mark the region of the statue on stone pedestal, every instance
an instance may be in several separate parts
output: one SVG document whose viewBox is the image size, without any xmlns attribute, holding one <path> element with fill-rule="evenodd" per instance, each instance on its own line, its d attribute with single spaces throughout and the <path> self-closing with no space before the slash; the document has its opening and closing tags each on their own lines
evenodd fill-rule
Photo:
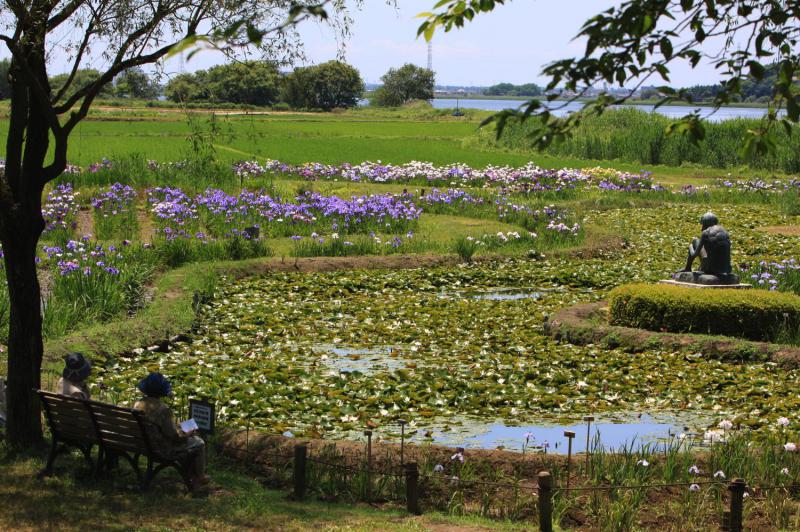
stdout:
<svg viewBox="0 0 800 532">
<path fill-rule="evenodd" d="M 730 238 L 726 230 L 719 224 L 718 219 L 713 213 L 709 212 L 701 217 L 702 232 L 700 238 L 695 238 L 690 245 L 685 268 L 673 275 L 673 279 L 680 282 L 713 285 L 719 284 L 730 285 L 739 283 L 738 277 L 732 273 L 730 248 L 731 250 Z M 692 264 L 698 256 L 700 260 L 700 271 L 691 271 Z"/>
</svg>

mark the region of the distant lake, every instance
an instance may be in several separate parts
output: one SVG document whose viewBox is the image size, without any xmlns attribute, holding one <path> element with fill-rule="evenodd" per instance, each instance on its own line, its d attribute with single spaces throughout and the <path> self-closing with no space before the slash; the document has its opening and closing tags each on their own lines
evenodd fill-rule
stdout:
<svg viewBox="0 0 800 532">
<path fill-rule="evenodd" d="M 736 118 L 746 118 L 759 119 L 763 117 L 767 110 L 766 108 L 732 107 L 724 107 L 712 114 L 712 108 L 700 107 L 701 116 L 712 121 L 718 121 Z M 458 99 L 459 107 L 493 111 L 498 111 L 510 108 L 515 108 L 525 102 L 520 100 L 467 99 Z M 663 106 L 654 110 L 656 112 L 671 118 L 681 118 L 697 108 L 686 105 L 676 105 L 674 106 Z M 431 101 L 434 108 L 455 108 L 457 100 L 452 98 L 438 98 Z M 553 113 L 558 117 L 580 109 L 584 102 L 573 102 Z M 654 111 L 653 105 L 631 105 L 626 107 L 633 107 L 646 112 Z"/>
</svg>

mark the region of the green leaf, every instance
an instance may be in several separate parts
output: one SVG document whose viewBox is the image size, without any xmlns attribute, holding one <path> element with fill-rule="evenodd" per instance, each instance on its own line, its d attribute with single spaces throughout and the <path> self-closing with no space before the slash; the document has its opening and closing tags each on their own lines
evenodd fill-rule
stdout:
<svg viewBox="0 0 800 532">
<path fill-rule="evenodd" d="M 665 37 L 661 39 L 659 44 L 660 50 L 664 57 L 668 60 L 672 58 L 673 52 L 673 48 L 672 43 L 669 38 Z"/>
</svg>

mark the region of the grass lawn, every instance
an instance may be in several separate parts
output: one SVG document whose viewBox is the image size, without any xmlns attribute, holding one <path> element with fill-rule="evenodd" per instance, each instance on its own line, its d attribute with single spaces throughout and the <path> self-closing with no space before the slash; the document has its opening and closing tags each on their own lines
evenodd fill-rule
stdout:
<svg viewBox="0 0 800 532">
<path fill-rule="evenodd" d="M 528 528 L 530 523 L 511 524 L 472 518 L 459 518 L 433 513 L 419 517 L 410 516 L 398 506 L 379 508 L 363 504 L 341 504 L 316 501 L 312 495 L 306 503 L 289 501 L 288 492 L 263 488 L 257 479 L 231 464 L 218 462 L 212 457 L 209 473 L 219 490 L 208 499 L 194 499 L 184 493 L 178 475 L 168 470 L 157 478 L 150 492 L 142 494 L 135 485 L 135 477 L 127 464 L 122 464 L 115 478 L 90 479 L 85 464 L 75 455 L 61 457 L 57 463 L 56 476 L 45 480 L 36 479 L 36 474 L 43 466 L 43 452 L 11 457 L 4 449 L 0 450 L 0 530 L 243 530 L 336 530 L 369 531 L 377 529 L 405 531 L 428 530 L 511 530 Z"/>
</svg>

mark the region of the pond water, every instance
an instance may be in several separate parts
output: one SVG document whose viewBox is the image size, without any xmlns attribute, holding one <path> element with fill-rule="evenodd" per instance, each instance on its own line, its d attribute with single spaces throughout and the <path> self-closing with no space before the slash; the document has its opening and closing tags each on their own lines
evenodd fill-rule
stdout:
<svg viewBox="0 0 800 532">
<path fill-rule="evenodd" d="M 458 105 L 459 107 L 494 111 L 498 111 L 509 108 L 515 108 L 525 102 L 520 100 L 464 99 L 438 98 L 431 101 L 433 108 L 454 108 Z M 766 108 L 733 107 L 724 107 L 713 113 L 711 108 L 701 107 L 701 116 L 711 121 L 719 121 L 737 118 L 745 118 L 760 119 L 766 114 Z M 683 105 L 663 106 L 657 109 L 652 105 L 625 106 L 632 107 L 648 112 L 655 112 L 671 118 L 680 118 L 696 110 L 695 106 Z M 583 106 L 583 102 L 573 102 L 554 112 L 555 116 L 563 116 L 579 109 Z"/>
<path fill-rule="evenodd" d="M 654 112 L 672 118 L 680 118 L 699 109 L 701 117 L 713 122 L 739 118 L 756 119 L 763 118 L 767 111 L 766 107 L 744 107 L 728 106 L 715 111 L 710 107 L 699 107 L 688 105 L 673 105 L 663 106 L 656 109 L 654 105 L 623 105 L 614 107 L 618 108 L 625 107 L 632 107 L 647 112 Z M 436 98 L 431 101 L 432 106 L 437 109 L 447 109 L 459 107 L 466 109 L 475 109 L 491 111 L 498 111 L 510 108 L 516 108 L 523 104 L 524 100 L 497 99 L 443 98 Z M 581 108 L 585 104 L 581 102 L 572 102 L 561 108 L 553 111 L 553 116 L 564 116 Z M 369 105 L 369 100 L 363 99 L 358 104 L 363 106 Z"/>
<path fill-rule="evenodd" d="M 482 424 L 466 420 L 462 425 L 453 424 L 421 430 L 409 439 L 413 441 L 425 441 L 440 445 L 478 449 L 502 449 L 522 452 L 528 434 L 527 450 L 531 452 L 545 452 L 566 455 L 568 448 L 568 440 L 564 435 L 565 430 L 575 432 L 572 449 L 573 453 L 586 451 L 588 423 L 545 424 L 518 426 L 509 426 L 499 421 Z M 596 437 L 607 450 L 618 450 L 624 446 L 637 448 L 642 444 L 664 443 L 678 438 L 691 441 L 694 446 L 703 445 L 703 428 L 709 420 L 702 420 L 697 417 L 681 419 L 669 414 L 618 415 L 613 418 L 597 418 L 589 429 L 591 448 Z"/>
<path fill-rule="evenodd" d="M 553 290 L 532 288 L 512 287 L 499 287 L 482 290 L 444 291 L 440 292 L 439 297 L 451 299 L 498 300 L 496 301 L 509 300 L 532 299 L 540 299 L 545 292 Z"/>
<path fill-rule="evenodd" d="M 396 346 L 354 347 L 331 344 L 323 344 L 313 347 L 314 351 L 320 353 L 320 359 L 324 367 L 336 372 L 347 373 L 357 372 L 368 374 L 386 371 L 392 371 L 406 367 L 408 360 L 399 356 L 399 351 Z"/>
</svg>

